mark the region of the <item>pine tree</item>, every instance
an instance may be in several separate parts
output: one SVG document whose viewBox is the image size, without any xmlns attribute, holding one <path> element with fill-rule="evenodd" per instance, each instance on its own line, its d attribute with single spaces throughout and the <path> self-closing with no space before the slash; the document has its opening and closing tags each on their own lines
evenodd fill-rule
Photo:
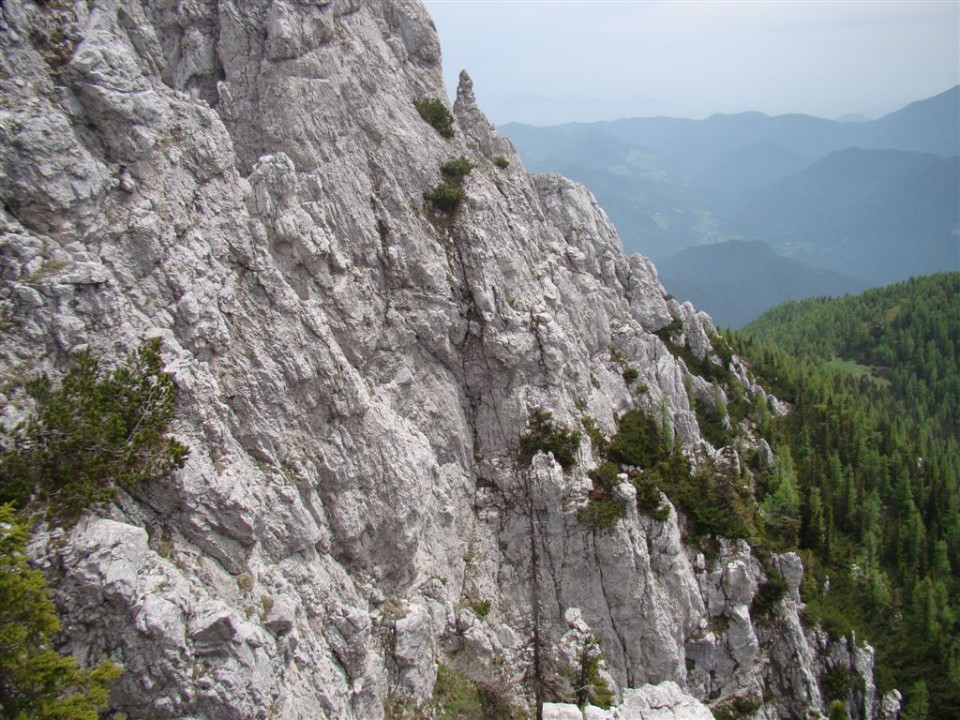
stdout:
<svg viewBox="0 0 960 720">
<path fill-rule="evenodd" d="M 106 707 L 108 696 L 107 684 L 120 674 L 120 669 L 108 660 L 91 669 L 80 668 L 73 657 L 60 655 L 53 647 L 53 636 L 59 629 L 59 622 L 42 573 L 30 567 L 24 550 L 28 534 L 28 526 L 18 520 L 11 504 L 0 505 L 0 716 L 14 720 L 96 720 L 100 711 Z"/>
</svg>

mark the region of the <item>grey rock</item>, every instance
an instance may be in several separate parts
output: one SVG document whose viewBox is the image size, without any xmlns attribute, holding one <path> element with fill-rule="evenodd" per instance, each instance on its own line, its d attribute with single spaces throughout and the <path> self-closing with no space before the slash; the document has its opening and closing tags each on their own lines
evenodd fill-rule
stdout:
<svg viewBox="0 0 960 720">
<path fill-rule="evenodd" d="M 618 708 L 620 720 L 713 720 L 713 715 L 708 708 L 671 681 L 667 681 L 656 685 L 646 685 L 626 692 L 623 704 Z"/>
<path fill-rule="evenodd" d="M 879 720 L 897 720 L 900 716 L 902 705 L 902 694 L 897 690 L 891 690 L 883 695 L 880 708 Z"/>
<path fill-rule="evenodd" d="M 0 98 L 0 306 L 13 325 L 0 350 L 0 370 L 13 375 L 62 374 L 70 353 L 87 347 L 110 366 L 145 337 L 159 337 L 179 394 L 172 432 L 192 449 L 183 470 L 86 514 L 73 529 L 39 529 L 29 551 L 54 582 L 66 648 L 86 663 L 111 657 L 127 669 L 113 688 L 111 705 L 135 718 L 379 718 L 391 693 L 423 701 L 432 692 L 438 662 L 457 661 L 469 675 L 529 703 L 535 622 L 547 680 L 558 680 L 590 637 L 601 641 L 607 681 L 624 702 L 609 714 L 588 708 L 588 717 L 622 717 L 631 705 L 652 717 L 701 717 L 691 694 L 705 700 L 770 685 L 779 698 L 763 711 L 799 717 L 821 709 L 817 673 L 829 661 L 870 673 L 865 649 L 836 649 L 807 634 L 798 621 L 800 562 L 785 555 L 777 562 L 791 589 L 770 629 L 757 626 L 748 611 L 764 573 L 744 543 L 722 541 L 720 557 L 710 562 L 682 542 L 683 515 L 670 506 L 664 521 L 639 514 L 629 482 L 617 486 L 627 517 L 599 532 L 577 520 L 589 500 L 594 452 L 584 439 L 574 468 L 562 469 L 548 452 L 520 467 L 517 450 L 532 410 L 544 409 L 573 431 L 587 414 L 609 436 L 619 415 L 636 406 L 651 414 L 695 464 L 717 453 L 702 442 L 688 392 L 714 403 L 716 394 L 654 334 L 677 318 L 695 356 L 713 361 L 710 318 L 667 297 L 648 258 L 625 257 L 612 223 L 585 188 L 557 175 L 530 177 L 478 108 L 469 76 L 462 75 L 454 107 L 455 137 L 445 140 L 416 112 L 415 97 L 444 98 L 438 37 L 422 4 L 408 0 L 35 3 L 7 0 L 0 18 Z M 473 166 L 456 216 L 442 217 L 425 204 L 422 193 L 441 181 L 439 165 L 462 154 Z M 63 39 L 57 58 L 30 40 L 58 28 Z M 19 400 L 7 398 L 4 422 L 23 417 Z M 623 378 L 626 363 L 640 374 L 633 388 Z M 788 409 L 764 394 L 774 413 Z M 750 381 L 751 398 L 765 392 Z"/>
<path fill-rule="evenodd" d="M 542 713 L 543 720 L 583 720 L 583 714 L 579 708 L 575 705 L 559 703 L 544 703 Z"/>
<path fill-rule="evenodd" d="M 296 620 L 296 607 L 292 599 L 284 596 L 277 598 L 271 598 L 270 603 L 270 609 L 268 610 L 264 619 L 264 627 L 275 635 L 280 636 L 290 632 L 294 627 Z"/>
</svg>

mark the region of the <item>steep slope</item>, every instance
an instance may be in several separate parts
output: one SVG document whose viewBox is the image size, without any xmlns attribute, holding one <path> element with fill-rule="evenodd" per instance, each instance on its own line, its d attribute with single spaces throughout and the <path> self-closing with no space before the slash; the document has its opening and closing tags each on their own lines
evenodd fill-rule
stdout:
<svg viewBox="0 0 960 720">
<path fill-rule="evenodd" d="M 767 244 L 759 241 L 730 241 L 689 248 L 658 263 L 660 279 L 669 292 L 682 301 L 689 301 L 709 314 L 716 326 L 740 328 L 770 308 L 788 299 L 800 299 L 815 296 L 835 296 L 858 292 L 866 288 L 863 282 L 777 255 Z"/>
<path fill-rule="evenodd" d="M 960 157 L 946 158 L 900 151 L 848 149 L 828 156 L 743 200 L 731 216 L 731 223 L 749 236 L 763 238 L 782 253 L 837 272 L 852 274 L 876 285 L 915 276 L 960 268 Z"/>
<path fill-rule="evenodd" d="M 830 591 L 809 599 L 808 612 L 830 616 L 834 627 L 856 628 L 858 635 L 876 641 L 879 684 L 897 684 L 906 694 L 904 717 L 955 718 L 960 701 L 960 614 L 957 600 L 960 583 L 960 289 L 960 272 L 920 277 L 850 297 L 789 302 L 770 311 L 744 329 L 750 333 L 745 352 L 762 378 L 768 378 L 795 407 L 779 427 L 779 442 L 789 445 L 796 459 L 799 530 L 813 576 L 831 577 Z M 811 510 L 816 496 L 823 500 L 820 520 Z"/>
<path fill-rule="evenodd" d="M 767 717 L 804 717 L 825 707 L 819 679 L 829 664 L 864 677 L 864 690 L 848 701 L 857 716 L 875 716 L 870 650 L 805 629 L 799 623 L 801 562 L 795 554 L 758 558 L 743 540 L 722 540 L 709 555 L 680 541 L 688 522 L 667 504 L 653 515 L 637 505 L 635 486 L 618 475 L 607 489 L 589 476 L 619 415 L 636 408 L 655 418 L 712 487 L 742 465 L 734 447 L 719 453 L 701 438 L 696 409 L 720 408 L 734 382 L 754 401 L 769 402 L 735 360 L 714 355 L 708 318 L 667 298 L 648 260 L 624 257 L 612 225 L 587 190 L 558 176 L 526 176 L 511 145 L 497 136 L 474 103 L 470 80 L 461 76 L 452 138 L 442 137 L 418 112 L 414 100 L 443 97 L 438 40 L 423 7 L 409 0 L 43 3 L 9 0 L 2 5 L 0 168 L 4 414 L 13 420 L 25 410 L 18 382 L 42 369 L 58 375 L 79 348 L 115 361 L 144 336 L 160 337 L 179 392 L 176 436 L 191 448 L 185 467 L 167 481 L 141 487 L 67 527 L 39 526 L 30 550 L 52 580 L 64 620 L 63 645 L 85 662 L 110 657 L 125 668 L 110 703 L 131 718 L 379 718 L 431 697 L 440 664 L 454 667 L 500 703 L 530 708 L 543 699 L 578 699 L 571 682 L 602 645 L 601 676 L 626 707 L 642 705 L 645 684 L 671 681 L 713 704 L 751 702 Z M 459 207 L 442 211 L 424 196 L 443 182 L 440 166 L 463 156 L 471 166 Z M 772 622 L 755 626 L 749 610 L 759 587 L 779 573 L 786 594 L 771 604 Z M 603 528 L 582 519 L 602 490 L 623 513 Z M 565 462 L 541 450 L 568 433 L 578 441 Z M 714 386 L 690 370 L 726 378 Z"/>
<path fill-rule="evenodd" d="M 520 149 L 525 168 L 534 173 L 549 172 L 559 173 L 588 186 L 597 197 L 603 198 L 603 204 L 622 239 L 642 239 L 642 246 L 635 243 L 628 248 L 656 258 L 667 256 L 690 243 L 690 238 L 699 238 L 709 233 L 711 220 L 708 214 L 697 210 L 698 202 L 687 186 L 690 169 L 683 164 L 666 158 L 662 153 L 627 143 L 589 125 L 562 126 L 554 128 L 538 128 L 511 124 L 503 129 Z"/>
</svg>

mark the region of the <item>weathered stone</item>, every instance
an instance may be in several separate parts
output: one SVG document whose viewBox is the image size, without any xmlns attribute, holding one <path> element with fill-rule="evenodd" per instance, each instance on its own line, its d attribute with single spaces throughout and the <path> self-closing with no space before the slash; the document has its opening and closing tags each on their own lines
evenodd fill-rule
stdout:
<svg viewBox="0 0 960 720">
<path fill-rule="evenodd" d="M 583 714 L 577 706 L 568 704 L 558 703 L 544 703 L 542 714 L 543 720 L 583 720 Z"/>
<path fill-rule="evenodd" d="M 896 690 L 891 690 L 884 694 L 881 703 L 878 720 L 897 720 L 900 716 L 902 705 L 902 694 Z"/>
<path fill-rule="evenodd" d="M 293 601 L 289 598 L 283 596 L 270 599 L 270 608 L 264 619 L 264 625 L 269 631 L 275 635 L 283 635 L 289 632 L 293 629 L 296 619 L 296 608 Z"/>
<path fill-rule="evenodd" d="M 571 432 L 588 416 L 609 436 L 623 412 L 639 406 L 665 427 L 695 463 L 706 456 L 687 386 L 701 402 L 718 396 L 653 333 L 680 319 L 682 338 L 698 358 L 713 362 L 710 318 L 667 297 L 648 258 L 625 258 L 613 225 L 586 189 L 558 175 L 527 176 L 513 148 L 486 120 L 464 73 L 454 107 L 455 137 L 443 138 L 418 114 L 415 98 L 447 98 L 441 79 L 439 40 L 422 4 L 411 0 L 40 3 L 7 0 L 0 16 L 0 97 L 0 306 L 15 328 L 4 336 L 0 368 L 14 377 L 42 370 L 58 377 L 70 353 L 86 347 L 110 365 L 145 337 L 160 337 L 179 392 L 173 432 L 192 449 L 182 470 L 86 515 L 74 528 L 38 531 L 29 550 L 51 578 L 63 619 L 62 642 L 85 663 L 112 657 L 126 666 L 111 695 L 116 711 L 158 718 L 378 718 L 392 691 L 425 700 L 447 652 L 477 680 L 531 697 L 532 638 L 540 638 L 544 672 L 560 677 L 589 645 L 602 647 L 604 676 L 625 702 L 611 712 L 588 707 L 587 717 L 706 717 L 681 686 L 706 699 L 768 684 L 778 697 L 763 710 L 798 717 L 821 709 L 817 677 L 823 657 L 868 674 L 866 651 L 810 642 L 798 620 L 800 561 L 786 554 L 777 561 L 790 589 L 773 625 L 759 629 L 748 612 L 764 573 L 744 543 L 725 541 L 711 562 L 682 543 L 682 515 L 668 503 L 663 521 L 639 513 L 629 481 L 614 489 L 626 515 L 609 529 L 590 528 L 577 515 L 591 501 L 589 472 L 597 459 L 585 437 L 570 469 L 541 452 L 524 468 L 517 452 L 532 411 L 543 408 Z M 441 181 L 440 165 L 462 155 L 472 164 L 461 206 L 449 217 L 424 204 L 423 193 Z M 31 40 L 59 23 L 65 41 L 57 69 Z M 746 387 L 778 413 L 786 410 L 735 366 Z M 3 420 L 15 423 L 24 411 L 7 397 Z"/>
<path fill-rule="evenodd" d="M 618 709 L 620 720 L 713 720 L 714 716 L 703 704 L 685 692 L 675 682 L 667 681 L 656 685 L 645 685 L 639 688 L 627 690 L 624 695 L 624 702 Z"/>
</svg>

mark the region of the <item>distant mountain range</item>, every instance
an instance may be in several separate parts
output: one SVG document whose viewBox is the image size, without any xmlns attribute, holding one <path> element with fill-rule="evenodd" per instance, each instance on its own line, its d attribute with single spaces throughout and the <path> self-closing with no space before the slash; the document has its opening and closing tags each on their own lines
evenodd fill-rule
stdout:
<svg viewBox="0 0 960 720">
<path fill-rule="evenodd" d="M 707 309 L 717 326 L 738 329 L 755 319 L 762 311 L 788 300 L 822 296 L 837 296 L 859 293 L 867 287 L 862 281 L 778 255 L 762 241 L 732 241 L 688 248 L 661 261 L 657 266 L 661 282 L 678 298 L 692 301 L 696 307 Z"/>
<path fill-rule="evenodd" d="M 761 237 L 782 254 L 842 273 L 855 275 L 874 285 L 888 284 L 915 275 L 958 269 L 957 234 L 960 212 L 960 159 L 896 150 L 864 150 L 852 148 L 833 153 L 745 198 L 741 203 L 729 206 L 730 224 L 749 237 Z"/>
<path fill-rule="evenodd" d="M 716 115 L 704 120 L 645 118 L 544 127 L 509 124 L 500 129 L 515 142 L 528 170 L 560 172 L 589 186 L 619 229 L 626 251 L 648 254 L 661 269 L 667 288 L 679 296 L 677 263 L 665 261 L 681 251 L 735 239 L 761 240 L 776 253 L 801 262 L 778 266 L 778 273 L 796 272 L 784 286 L 793 288 L 793 298 L 819 294 L 823 278 L 810 273 L 813 268 L 826 269 L 866 286 L 884 284 L 912 276 L 960 268 L 960 86 L 872 121 L 845 122 L 800 115 L 769 116 L 759 113 Z M 768 307 L 758 297 L 753 307 L 757 314 Z M 717 301 L 701 304 L 709 312 L 717 313 Z M 684 261 L 695 263 L 697 252 L 683 254 Z M 765 253 L 757 262 L 768 267 L 772 259 Z M 743 247 L 724 251 L 742 258 Z M 726 307 L 741 303 L 731 298 Z"/>
</svg>

